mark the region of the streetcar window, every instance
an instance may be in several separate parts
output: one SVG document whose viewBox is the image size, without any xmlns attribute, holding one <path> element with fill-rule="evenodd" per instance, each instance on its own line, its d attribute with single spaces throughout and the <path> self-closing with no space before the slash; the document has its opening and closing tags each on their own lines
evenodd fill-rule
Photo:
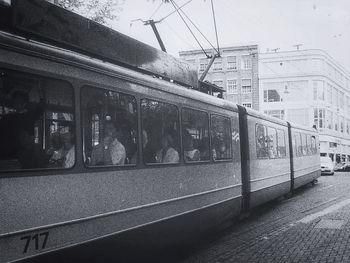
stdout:
<svg viewBox="0 0 350 263">
<path fill-rule="evenodd" d="M 302 133 L 301 136 L 302 153 L 303 156 L 307 155 L 307 147 L 306 134 Z"/>
<path fill-rule="evenodd" d="M 158 163 L 178 163 L 180 160 L 179 156 L 180 150 L 179 116 L 177 106 L 166 103 L 146 99 L 142 99 L 141 102 L 142 135 L 143 155 L 143 160 L 145 164 Z"/>
<path fill-rule="evenodd" d="M 184 108 L 182 111 L 182 139 L 184 155 L 184 160 L 187 162 L 204 161 L 208 161 L 210 157 L 209 152 L 209 122 L 207 113 L 195 110 Z"/>
<path fill-rule="evenodd" d="M 269 158 L 277 158 L 277 133 L 276 129 L 269 127 L 268 128 L 268 152 Z"/>
<path fill-rule="evenodd" d="M 87 166 L 112 166 L 135 165 L 137 161 L 137 155 L 138 151 L 137 142 L 137 105 L 135 97 L 123 93 L 90 87 L 83 87 L 81 94 L 81 104 L 83 116 L 84 154 L 84 161 Z"/>
<path fill-rule="evenodd" d="M 301 138 L 301 134 L 297 132 L 298 133 L 295 133 L 296 150 L 296 156 L 302 156 L 302 147 Z"/>
<path fill-rule="evenodd" d="M 34 169 L 43 168 L 69 168 L 73 166 L 75 162 L 75 157 L 73 91 L 71 87 L 67 82 L 51 79 L 45 77 L 8 70 L 0 70 L 0 170 Z"/>
<path fill-rule="evenodd" d="M 297 151 L 296 142 L 295 134 L 293 131 L 291 138 L 292 136 L 292 145 L 293 155 L 295 156 L 297 153 L 296 149 Z"/>
<path fill-rule="evenodd" d="M 313 154 L 317 154 L 316 138 L 315 136 L 311 136 L 311 142 L 312 152 Z"/>
<path fill-rule="evenodd" d="M 211 115 L 211 136 L 212 154 L 213 160 L 223 160 L 232 158 L 232 154 L 231 145 L 232 141 L 231 128 L 231 123 L 229 118 L 221 116 L 215 115 Z"/>
<path fill-rule="evenodd" d="M 277 140 L 278 144 L 277 153 L 278 157 L 285 157 L 286 155 L 286 147 L 285 136 L 285 132 L 283 130 L 279 130 L 278 128 L 277 133 Z"/>
<path fill-rule="evenodd" d="M 308 155 L 312 155 L 313 148 L 312 150 L 312 148 L 311 135 L 307 135 L 307 153 Z"/>
<path fill-rule="evenodd" d="M 267 141 L 268 143 L 267 132 L 267 127 L 261 124 L 257 124 L 256 127 L 256 144 L 257 158 L 267 158 L 269 157 L 268 146 Z"/>
</svg>

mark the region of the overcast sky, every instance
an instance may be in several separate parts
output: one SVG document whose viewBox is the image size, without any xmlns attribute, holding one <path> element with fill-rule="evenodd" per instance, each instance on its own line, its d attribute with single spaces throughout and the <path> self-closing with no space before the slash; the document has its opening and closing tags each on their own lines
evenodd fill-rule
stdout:
<svg viewBox="0 0 350 263">
<path fill-rule="evenodd" d="M 294 50 L 293 44 L 303 44 L 302 49 L 321 49 L 327 52 L 350 72 L 350 0 L 221 0 L 214 0 L 214 6 L 218 31 L 219 43 L 221 47 L 243 44 L 258 44 L 261 52 L 266 52 L 267 49 L 280 48 L 281 51 Z M 144 20 L 150 19 L 151 15 L 155 21 L 164 17 L 174 10 L 172 3 L 162 4 L 160 0 L 125 0 L 119 20 L 112 25 L 114 29 L 148 44 L 154 47 L 160 48 L 150 26 L 145 26 L 139 21 L 131 24 L 131 20 L 140 18 Z M 200 48 L 182 21 L 178 14 L 175 13 L 156 25 L 169 53 L 177 57 L 179 51 Z M 193 0 L 183 8 L 185 12 L 209 40 L 216 46 L 215 34 L 210 0 Z M 199 42 L 206 47 L 210 45 L 201 37 Z M 187 0 L 176 0 L 179 6 L 189 1 Z"/>
</svg>

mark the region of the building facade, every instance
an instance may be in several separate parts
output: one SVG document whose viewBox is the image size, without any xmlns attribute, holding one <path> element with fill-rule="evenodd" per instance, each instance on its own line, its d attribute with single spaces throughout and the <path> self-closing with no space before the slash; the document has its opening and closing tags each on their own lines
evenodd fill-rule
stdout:
<svg viewBox="0 0 350 263">
<path fill-rule="evenodd" d="M 350 161 L 350 74 L 344 68 L 325 52 L 321 50 L 295 50 L 297 51 L 266 53 L 259 53 L 259 61 L 260 111 L 272 116 L 307 126 L 315 126 L 320 133 L 320 147 L 321 155 L 331 157 L 334 162 L 346 161 Z"/>
<path fill-rule="evenodd" d="M 208 81 L 221 87 L 225 90 L 223 98 L 244 106 L 259 110 L 259 97 L 258 64 L 258 45 L 246 45 L 244 46 L 230 47 L 220 48 L 221 57 L 216 58 L 204 80 Z M 209 63 L 210 59 L 206 57 L 202 50 L 192 50 L 188 51 L 181 51 L 178 56 L 197 67 L 199 76 L 201 76 Z M 209 54 L 213 54 L 213 50 L 205 50 Z"/>
</svg>

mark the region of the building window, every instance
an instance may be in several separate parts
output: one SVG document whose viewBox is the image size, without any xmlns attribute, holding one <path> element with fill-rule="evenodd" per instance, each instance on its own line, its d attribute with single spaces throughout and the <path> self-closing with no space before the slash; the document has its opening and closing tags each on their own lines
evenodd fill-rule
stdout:
<svg viewBox="0 0 350 263">
<path fill-rule="evenodd" d="M 314 94 L 313 99 L 316 100 L 320 100 L 324 101 L 325 100 L 325 96 L 324 83 L 323 81 L 313 81 L 313 92 Z"/>
<path fill-rule="evenodd" d="M 244 103 L 242 104 L 243 106 L 248 108 L 252 108 L 252 103 L 250 102 L 248 103 Z"/>
<path fill-rule="evenodd" d="M 100 138 L 99 140 L 100 134 L 100 119 L 98 114 L 93 114 L 91 117 L 91 135 L 92 145 L 95 146 L 99 144 Z"/>
<path fill-rule="evenodd" d="M 328 82 L 327 84 L 327 102 L 331 104 L 332 104 L 332 87 Z"/>
<path fill-rule="evenodd" d="M 227 59 L 227 69 L 230 70 L 236 70 L 237 68 L 237 63 L 236 56 L 228 56 Z"/>
<path fill-rule="evenodd" d="M 242 93 L 244 94 L 251 93 L 252 91 L 251 83 L 251 79 L 242 79 Z"/>
<path fill-rule="evenodd" d="M 333 113 L 331 111 L 327 110 L 326 113 L 326 128 L 332 130 L 333 128 Z"/>
<path fill-rule="evenodd" d="M 247 70 L 247 69 L 251 69 L 252 67 L 252 60 L 251 56 L 247 55 L 243 56 L 242 57 L 242 69 Z"/>
<path fill-rule="evenodd" d="M 237 84 L 237 80 L 227 80 L 227 93 L 230 94 L 236 94 L 238 93 Z"/>
<path fill-rule="evenodd" d="M 334 127 L 335 131 L 339 131 L 338 130 L 339 117 L 338 114 L 335 114 L 334 123 Z"/>
<path fill-rule="evenodd" d="M 222 69 L 222 61 L 220 60 L 216 61 L 213 63 L 213 70 L 216 71 L 221 71 Z"/>
<path fill-rule="evenodd" d="M 199 68 L 200 71 L 203 71 L 207 68 L 208 62 L 206 58 L 201 59 L 198 61 L 200 61 Z"/>
<path fill-rule="evenodd" d="M 340 120 L 340 132 L 344 133 L 345 132 L 344 127 L 344 117 L 341 117 Z"/>
<path fill-rule="evenodd" d="M 279 91 L 275 89 L 267 89 L 269 90 L 264 90 L 264 102 L 276 102 L 283 101 L 283 100 L 280 94 L 279 95 Z"/>
<path fill-rule="evenodd" d="M 315 110 L 314 108 L 314 124 L 315 124 L 317 128 L 325 128 L 325 109 L 320 109 L 316 108 Z"/>
</svg>

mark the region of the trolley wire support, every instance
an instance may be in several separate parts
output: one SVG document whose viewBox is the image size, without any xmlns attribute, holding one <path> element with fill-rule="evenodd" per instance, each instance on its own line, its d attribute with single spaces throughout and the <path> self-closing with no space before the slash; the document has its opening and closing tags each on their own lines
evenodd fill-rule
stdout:
<svg viewBox="0 0 350 263">
<path fill-rule="evenodd" d="M 151 20 L 144 21 L 144 25 L 149 25 L 151 26 L 154 33 L 156 37 L 162 51 L 167 52 L 163 42 L 161 38 L 158 30 L 156 26 L 156 23 L 158 23 L 161 21 L 154 21 L 153 19 L 149 19 Z"/>
</svg>

